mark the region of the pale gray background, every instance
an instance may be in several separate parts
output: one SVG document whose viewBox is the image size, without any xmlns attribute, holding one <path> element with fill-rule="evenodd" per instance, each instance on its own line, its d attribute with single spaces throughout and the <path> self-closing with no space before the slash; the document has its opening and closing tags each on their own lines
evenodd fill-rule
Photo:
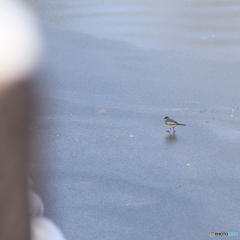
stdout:
<svg viewBox="0 0 240 240">
<path fill-rule="evenodd" d="M 47 216 L 53 220 L 62 230 L 68 240 L 82 239 L 86 240 L 107 239 L 135 240 L 158 239 L 208 239 L 211 231 L 222 232 L 240 231 L 239 226 L 240 207 L 239 178 L 240 169 L 239 158 L 240 129 L 239 62 L 240 47 L 239 43 L 240 3 L 236 1 L 133 1 L 75 1 L 29 1 L 40 20 L 45 48 L 43 62 L 33 86 L 36 103 L 35 120 L 30 129 L 34 149 L 30 166 L 36 189 L 44 201 Z M 166 115 L 186 124 L 186 127 L 178 127 L 174 136 L 166 133 L 163 119 Z"/>
</svg>

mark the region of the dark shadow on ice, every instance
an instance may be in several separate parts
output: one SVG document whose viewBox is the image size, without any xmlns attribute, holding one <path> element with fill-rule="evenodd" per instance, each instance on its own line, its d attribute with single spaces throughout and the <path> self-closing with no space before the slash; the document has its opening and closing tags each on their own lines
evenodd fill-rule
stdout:
<svg viewBox="0 0 240 240">
<path fill-rule="evenodd" d="M 177 136 L 174 134 L 168 134 L 165 138 L 166 143 L 170 144 L 176 142 L 177 140 Z"/>
</svg>

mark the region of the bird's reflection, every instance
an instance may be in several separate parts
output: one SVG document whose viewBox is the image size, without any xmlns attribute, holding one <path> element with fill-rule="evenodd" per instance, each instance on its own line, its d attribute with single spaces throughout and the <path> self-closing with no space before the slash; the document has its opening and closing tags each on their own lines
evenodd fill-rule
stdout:
<svg viewBox="0 0 240 240">
<path fill-rule="evenodd" d="M 166 143 L 170 144 L 176 142 L 177 140 L 177 136 L 174 134 L 168 134 L 165 138 Z"/>
</svg>

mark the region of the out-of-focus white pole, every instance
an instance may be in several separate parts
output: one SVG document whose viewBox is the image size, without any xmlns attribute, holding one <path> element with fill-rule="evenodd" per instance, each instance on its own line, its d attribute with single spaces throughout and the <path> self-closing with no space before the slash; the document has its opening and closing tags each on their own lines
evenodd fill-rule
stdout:
<svg viewBox="0 0 240 240">
<path fill-rule="evenodd" d="M 28 197 L 27 182 L 28 134 L 29 110 L 30 101 L 27 85 L 27 80 L 31 78 L 38 61 L 41 47 L 40 35 L 33 15 L 29 9 L 24 5 L 18 2 L 9 0 L 0 0 L 0 197 L 0 240 L 30 240 L 29 231 Z"/>
<path fill-rule="evenodd" d="M 41 50 L 41 40 L 39 30 L 36 24 L 34 16 L 28 7 L 21 3 L 17 1 L 9 0 L 0 0 L 0 67 L 0 85 L 18 81 L 27 79 L 35 69 L 38 62 Z"/>
</svg>

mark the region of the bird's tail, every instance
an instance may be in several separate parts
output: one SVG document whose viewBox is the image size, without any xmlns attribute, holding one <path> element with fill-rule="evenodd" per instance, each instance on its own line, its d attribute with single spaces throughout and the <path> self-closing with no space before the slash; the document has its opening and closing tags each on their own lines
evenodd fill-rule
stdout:
<svg viewBox="0 0 240 240">
<path fill-rule="evenodd" d="M 179 125 L 186 126 L 186 124 L 177 124 Z"/>
</svg>

